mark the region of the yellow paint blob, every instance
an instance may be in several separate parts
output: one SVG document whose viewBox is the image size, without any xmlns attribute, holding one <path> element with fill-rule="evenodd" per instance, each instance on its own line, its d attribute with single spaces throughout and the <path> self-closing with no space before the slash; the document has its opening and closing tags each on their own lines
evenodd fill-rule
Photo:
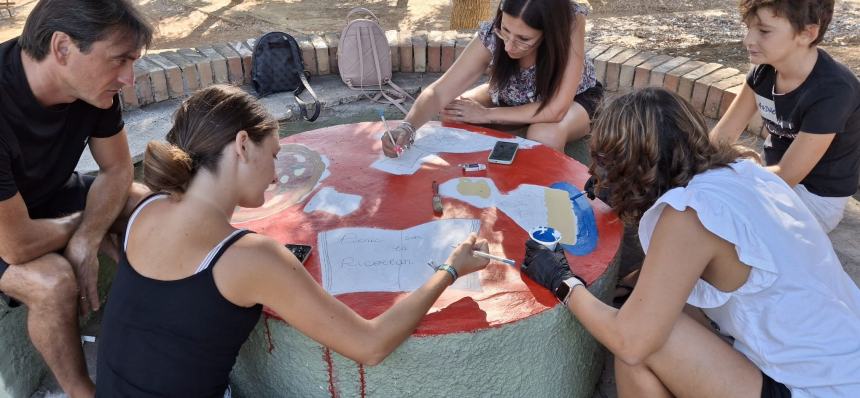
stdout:
<svg viewBox="0 0 860 398">
<path fill-rule="evenodd" d="M 553 189 L 547 188 L 545 192 L 545 199 L 547 211 L 547 216 L 549 225 L 561 233 L 562 238 L 560 242 L 563 244 L 572 245 L 576 243 L 576 238 L 578 230 L 577 220 L 573 212 L 572 205 L 567 192 L 563 190 Z"/>
<path fill-rule="evenodd" d="M 479 197 L 487 200 L 490 196 L 491 191 L 488 183 L 484 180 L 474 180 L 466 178 L 460 178 L 457 187 L 457 191 L 462 195 Z"/>
</svg>

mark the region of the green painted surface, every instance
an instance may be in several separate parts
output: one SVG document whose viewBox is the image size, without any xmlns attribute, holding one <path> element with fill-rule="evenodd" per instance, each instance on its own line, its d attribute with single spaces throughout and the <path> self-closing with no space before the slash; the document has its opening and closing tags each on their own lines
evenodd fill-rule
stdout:
<svg viewBox="0 0 860 398">
<path fill-rule="evenodd" d="M 28 310 L 24 305 L 13 309 L 0 305 L 0 349 L 3 353 L 0 357 L 0 398 L 26 398 L 31 396 L 48 370 L 40 355 L 31 342 L 27 332 L 26 323 Z M 103 303 L 116 270 L 115 262 L 100 256 L 99 283 L 99 293 Z M 80 321 L 83 326 L 93 318 L 92 315 Z"/>
<path fill-rule="evenodd" d="M 0 398 L 28 398 L 38 386 L 39 382 L 47 370 L 40 356 L 31 343 L 27 334 L 26 325 L 27 309 L 23 306 L 9 310 L 4 307 L 1 311 L 6 313 L 0 320 L 0 346 L 3 352 L 0 356 Z"/>
<path fill-rule="evenodd" d="M 371 121 L 380 121 L 379 111 L 384 109 L 384 113 L 386 120 L 402 120 L 405 116 L 400 111 L 393 107 L 380 104 L 363 104 L 363 106 L 357 105 L 349 105 L 339 106 L 335 108 L 324 108 L 319 117 L 315 122 L 308 122 L 302 119 L 295 121 L 281 122 L 280 136 L 284 137 L 296 134 L 302 132 L 337 125 L 356 123 Z M 397 123 L 390 122 L 388 127 L 393 128 L 397 126 Z"/>
<path fill-rule="evenodd" d="M 540 314 L 503 326 L 474 332 L 410 338 L 377 367 L 365 367 L 365 393 L 367 397 L 418 396 L 425 397 L 529 396 L 544 397 L 557 396 L 591 398 L 603 367 L 605 351 L 565 308 L 557 306 Z M 262 320 L 241 351 L 231 379 L 236 397 L 331 397 L 328 366 L 324 358 L 324 348 L 285 323 L 274 320 Z M 356 363 L 332 352 L 333 383 L 337 396 L 360 397 L 359 369 Z M 589 289 L 605 301 L 609 299 L 618 268 L 614 265 Z M 268 329 L 275 348 L 269 353 Z"/>
</svg>

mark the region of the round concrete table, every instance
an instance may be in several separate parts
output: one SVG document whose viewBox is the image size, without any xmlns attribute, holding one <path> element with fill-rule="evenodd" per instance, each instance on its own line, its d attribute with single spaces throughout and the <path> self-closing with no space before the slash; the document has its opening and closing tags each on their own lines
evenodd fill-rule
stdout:
<svg viewBox="0 0 860 398">
<path fill-rule="evenodd" d="M 449 289 L 438 300 L 410 338 L 378 366 L 364 367 L 314 342 L 268 311 L 241 352 L 231 380 L 238 397 L 397 397 L 561 396 L 590 398 L 602 368 L 603 350 L 565 308 L 558 304 L 553 295 L 513 267 L 495 262 L 479 273 L 481 292 Z M 370 167 L 382 151 L 378 136 L 383 126 L 379 121 L 322 128 L 282 139 L 282 148 L 291 147 L 293 154 L 279 160 L 280 182 L 292 183 L 289 195 L 281 195 L 275 204 L 270 200 L 260 209 L 240 209 L 234 219 L 235 224 L 284 242 L 309 244 L 318 247 L 317 233 L 343 227 L 375 227 L 387 229 L 404 229 L 441 218 L 433 213 L 431 183 L 465 176 L 490 177 L 502 194 L 524 184 L 549 186 L 562 181 L 581 188 L 589 175 L 585 166 L 542 145 L 518 151 L 513 165 L 489 164 L 486 172 L 464 174 L 458 163 L 486 162 L 488 151 L 463 154 L 438 154 L 451 166 L 425 165 L 413 175 L 392 175 Z M 622 226 L 609 208 L 600 201 L 590 201 L 599 240 L 586 256 L 567 255 L 574 271 L 586 279 L 591 291 L 606 300 L 613 289 L 617 270 L 614 261 L 622 234 Z M 458 200 L 443 197 L 444 218 L 472 218 L 481 220 L 480 236 L 489 239 L 492 252 L 522 262 L 527 233 L 503 212 L 492 208 L 479 209 Z M 321 212 L 304 213 L 309 197 L 324 187 L 362 196 L 361 208 L 343 217 Z M 363 292 L 341 294 L 336 297 L 367 319 L 378 316 L 406 293 Z M 304 265 L 319 283 L 321 272 L 316 249 Z M 495 137 L 512 138 L 507 134 L 467 125 L 445 125 Z M 585 196 L 575 199 L 589 205 Z M 327 172 L 323 173 L 320 164 L 327 164 Z"/>
</svg>

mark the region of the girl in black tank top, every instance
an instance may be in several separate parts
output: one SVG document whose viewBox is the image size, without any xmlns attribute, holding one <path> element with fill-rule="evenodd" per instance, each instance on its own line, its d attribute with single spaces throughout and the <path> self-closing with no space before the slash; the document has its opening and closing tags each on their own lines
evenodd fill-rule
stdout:
<svg viewBox="0 0 860 398">
<path fill-rule="evenodd" d="M 152 279 L 138 273 L 129 263 L 124 246 L 105 313 L 99 348 L 97 396 L 132 396 L 136 397 L 161 396 L 164 391 L 169 391 L 172 396 L 197 397 L 222 397 L 227 387 L 228 376 L 235 362 L 238 352 L 260 317 L 262 306 L 258 304 L 249 308 L 239 307 L 223 297 L 216 286 L 212 271 L 223 252 L 250 231 L 238 229 L 216 245 L 200 266 L 202 270 L 186 278 L 168 281 Z M 128 231 L 142 209 L 151 202 L 166 197 L 158 193 L 140 203 L 129 221 Z M 130 379 L 118 375 L 133 375 Z"/>
<path fill-rule="evenodd" d="M 157 193 L 141 202 L 129 221 L 121 259 L 105 311 L 99 349 L 97 392 L 98 397 L 221 397 L 229 394 L 228 378 L 239 351 L 259 319 L 264 304 L 297 329 L 348 358 L 370 365 L 380 362 L 408 337 L 444 289 L 460 276 L 485 268 L 487 260 L 472 255 L 473 250 L 488 251 L 487 241 L 473 235 L 457 247 L 446 262 L 450 270 L 441 268 L 421 287 L 374 320 L 365 320 L 321 289 L 294 256 L 282 244 L 265 237 L 234 229 L 229 223 L 235 206 L 258 207 L 264 203 L 264 191 L 275 178 L 273 158 L 279 153 L 278 124 L 253 97 L 237 88 L 217 85 L 196 92 L 180 106 L 166 142 L 150 142 L 144 158 L 144 183 Z"/>
</svg>

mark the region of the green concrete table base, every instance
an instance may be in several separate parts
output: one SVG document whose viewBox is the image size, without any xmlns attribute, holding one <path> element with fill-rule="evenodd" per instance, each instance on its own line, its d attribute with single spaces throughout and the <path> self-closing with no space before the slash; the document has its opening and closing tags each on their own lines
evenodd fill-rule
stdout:
<svg viewBox="0 0 860 398">
<path fill-rule="evenodd" d="M 0 398 L 29 398 L 37 388 L 48 370 L 41 356 L 32 344 L 27 331 L 27 308 L 23 306 L 11 309 L 0 303 L 0 352 Z M 105 298 L 116 271 L 116 266 L 113 261 L 100 256 L 99 280 L 98 284 L 99 294 L 104 303 Z M 85 325 L 93 318 L 92 314 L 86 318 L 81 319 L 80 325 Z"/>
<path fill-rule="evenodd" d="M 27 310 L 24 306 L 13 309 L 9 309 L 4 306 L 0 309 L 0 349 L 3 353 L 0 357 L 0 398 L 28 398 L 38 386 L 41 379 L 46 372 L 46 367 L 40 355 L 31 343 L 27 331 L 26 320 Z"/>
<path fill-rule="evenodd" d="M 356 363 L 326 349 L 283 322 L 275 319 L 262 319 L 240 353 L 231 380 L 236 397 L 393 397 L 397 396 L 440 397 L 518 396 L 591 398 L 603 366 L 605 351 L 569 312 L 559 305 L 547 311 L 501 327 L 485 329 L 477 332 L 415 337 L 411 337 L 381 364 L 374 367 L 361 367 Z M 614 260 L 606 273 L 589 289 L 606 301 L 613 289 L 618 267 Z M 274 348 L 269 352 L 270 338 Z"/>
</svg>

